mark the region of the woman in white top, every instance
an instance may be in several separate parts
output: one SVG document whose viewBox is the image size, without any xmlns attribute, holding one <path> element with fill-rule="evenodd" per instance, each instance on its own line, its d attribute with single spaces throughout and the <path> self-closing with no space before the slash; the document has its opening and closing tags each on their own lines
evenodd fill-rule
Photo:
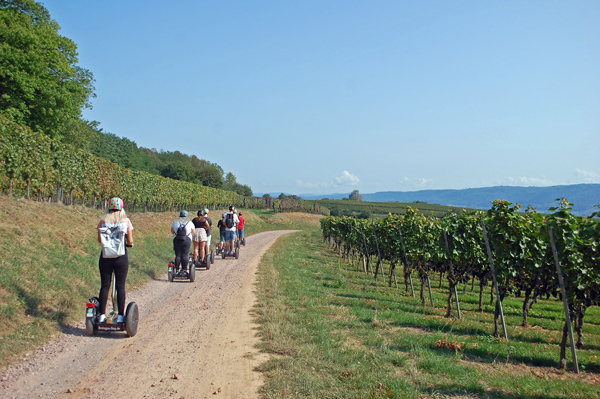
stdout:
<svg viewBox="0 0 600 399">
<path fill-rule="evenodd" d="M 115 286 L 117 293 L 117 299 L 118 309 L 118 317 L 113 322 L 118 323 L 122 323 L 124 319 L 126 296 L 125 285 L 129 267 L 128 256 L 128 252 L 126 249 L 124 255 L 110 258 L 105 258 L 101 251 L 99 262 L 99 267 L 101 279 L 101 287 L 99 295 L 99 303 L 100 301 L 98 323 L 106 323 L 106 306 L 113 273 L 115 274 Z M 133 238 L 132 233 L 133 227 L 123 208 L 124 204 L 121 198 L 116 197 L 111 199 L 108 207 L 97 226 L 98 232 L 98 242 L 102 243 L 100 235 L 100 230 L 108 225 L 122 225 L 123 231 L 126 231 L 125 239 L 127 247 L 133 247 Z"/>
</svg>

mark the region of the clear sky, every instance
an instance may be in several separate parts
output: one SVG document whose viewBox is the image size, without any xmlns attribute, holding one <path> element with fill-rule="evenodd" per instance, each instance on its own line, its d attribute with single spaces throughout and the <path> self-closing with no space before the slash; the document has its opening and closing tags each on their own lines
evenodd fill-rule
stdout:
<svg viewBox="0 0 600 399">
<path fill-rule="evenodd" d="M 61 33 L 79 46 L 79 65 L 94 73 L 97 98 L 93 99 L 93 109 L 83 112 L 86 119 L 99 121 L 104 131 L 129 138 L 144 147 L 192 154 L 218 164 L 257 193 L 322 194 L 332 193 L 453 189 L 502 185 L 535 186 L 600 182 L 600 1 L 355 1 L 351 0 L 255 1 L 115 1 L 45 0 L 44 5 L 62 28 Z"/>
</svg>

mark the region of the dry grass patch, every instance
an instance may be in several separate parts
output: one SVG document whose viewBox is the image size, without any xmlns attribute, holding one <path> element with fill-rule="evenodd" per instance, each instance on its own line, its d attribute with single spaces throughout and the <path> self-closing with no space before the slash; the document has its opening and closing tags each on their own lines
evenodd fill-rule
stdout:
<svg viewBox="0 0 600 399">
<path fill-rule="evenodd" d="M 273 222 L 278 223 L 296 223 L 309 224 L 313 226 L 320 226 L 320 221 L 323 216 L 322 215 L 310 214 L 298 212 L 280 212 L 272 216 Z"/>
</svg>

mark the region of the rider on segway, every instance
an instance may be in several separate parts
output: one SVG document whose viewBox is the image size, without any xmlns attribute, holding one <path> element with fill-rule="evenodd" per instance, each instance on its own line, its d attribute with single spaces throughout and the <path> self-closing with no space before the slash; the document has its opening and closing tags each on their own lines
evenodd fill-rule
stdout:
<svg viewBox="0 0 600 399">
<path fill-rule="evenodd" d="M 245 219 L 242 212 L 239 212 L 239 223 L 237 227 L 237 236 L 238 240 L 241 244 L 245 246 L 245 242 L 244 229 Z"/>
<path fill-rule="evenodd" d="M 229 205 L 229 212 L 225 216 L 225 222 L 226 230 L 225 228 L 226 238 L 226 246 L 225 244 L 226 255 L 230 256 L 234 254 L 234 241 L 236 237 L 237 224 L 239 223 L 239 218 L 235 212 L 235 208 L 233 205 Z"/>
<path fill-rule="evenodd" d="M 193 236 L 195 232 L 194 225 L 188 217 L 188 211 L 183 209 L 180 213 L 179 218 L 175 219 L 171 227 L 171 232 L 173 235 L 173 244 L 175 255 L 174 270 L 177 275 L 180 271 L 179 268 L 181 264 L 181 272 L 188 273 L 188 256 Z"/>
<path fill-rule="evenodd" d="M 101 280 L 101 286 L 99 296 L 98 323 L 107 323 L 106 309 L 109 291 L 111 284 L 113 272 L 115 276 L 115 284 L 117 295 L 118 311 L 118 315 L 112 322 L 115 324 L 124 322 L 126 295 L 125 284 L 128 272 L 129 265 L 128 250 L 124 247 L 133 247 L 133 240 L 132 233 L 133 227 L 123 208 L 124 204 L 121 198 L 115 197 L 110 200 L 108 207 L 97 226 L 98 232 L 98 241 L 103 247 L 99 260 L 99 268 Z M 123 243 L 123 236 L 126 241 Z"/>
<path fill-rule="evenodd" d="M 210 227 L 204 210 L 198 210 L 197 217 L 192 220 L 195 227 L 195 233 L 193 239 L 194 244 L 193 259 L 196 264 L 205 262 L 206 257 L 206 253 L 207 233 Z"/>
</svg>

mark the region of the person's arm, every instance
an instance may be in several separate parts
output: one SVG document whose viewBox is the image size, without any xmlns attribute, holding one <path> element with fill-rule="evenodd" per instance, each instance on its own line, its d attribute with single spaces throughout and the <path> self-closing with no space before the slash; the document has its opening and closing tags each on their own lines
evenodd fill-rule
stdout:
<svg viewBox="0 0 600 399">
<path fill-rule="evenodd" d="M 128 219 L 127 218 L 127 223 L 126 242 L 126 246 L 131 247 L 133 247 L 133 238 L 132 234 L 133 230 L 133 227 L 130 220 Z"/>
<path fill-rule="evenodd" d="M 103 221 L 102 220 L 98 223 L 97 228 L 97 235 L 98 243 L 102 243 L 101 239 L 100 230 L 99 230 L 102 226 L 103 225 Z"/>
<path fill-rule="evenodd" d="M 131 247 L 133 247 L 133 240 L 132 231 L 129 231 L 126 235 L 126 246 Z"/>
</svg>

